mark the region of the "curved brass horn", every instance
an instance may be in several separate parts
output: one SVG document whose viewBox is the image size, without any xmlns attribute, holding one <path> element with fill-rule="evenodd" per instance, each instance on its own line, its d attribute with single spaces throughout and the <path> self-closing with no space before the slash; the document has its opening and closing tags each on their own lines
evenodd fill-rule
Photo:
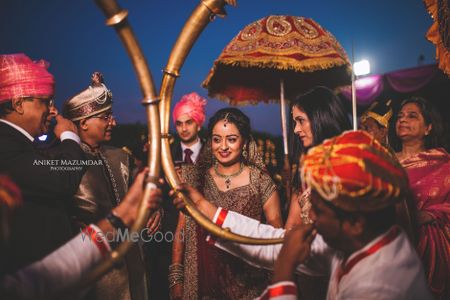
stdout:
<svg viewBox="0 0 450 300">
<path fill-rule="evenodd" d="M 114 27 L 128 53 L 134 67 L 140 86 L 143 96 L 142 104 L 146 107 L 148 127 L 149 129 L 148 140 L 151 141 L 148 156 L 149 175 L 145 187 L 143 199 L 141 202 L 137 219 L 131 229 L 130 237 L 135 232 L 140 232 L 143 228 L 149 216 L 149 211 L 145 205 L 150 195 L 151 190 L 156 186 L 158 180 L 160 168 L 160 162 L 159 155 L 161 151 L 161 147 L 159 110 L 158 105 L 159 101 L 148 65 L 140 47 L 127 20 L 128 12 L 120 8 L 116 0 L 95 0 L 96 3 L 103 12 L 107 18 L 106 25 Z M 94 270 L 84 277 L 78 288 L 93 282 L 109 271 L 113 266 L 123 259 L 124 256 L 133 245 L 132 240 L 127 240 L 122 242 L 118 248 L 110 253 L 109 257 L 102 261 Z"/>
<path fill-rule="evenodd" d="M 179 75 L 179 71 L 192 47 L 203 30 L 209 23 L 215 15 L 225 15 L 224 7 L 226 3 L 230 3 L 234 4 L 235 1 L 213 0 L 202 0 L 193 12 L 183 28 L 173 48 L 164 72 L 160 94 L 161 101 L 160 105 L 162 146 L 161 160 L 165 175 L 172 187 L 176 187 L 179 183 L 172 159 L 168 137 L 170 110 L 170 105 L 173 95 L 173 91 L 176 79 Z M 228 229 L 223 229 L 217 226 L 196 209 L 196 207 L 188 197 L 183 196 L 186 206 L 187 211 L 198 223 L 212 234 L 223 239 L 245 244 L 252 244 L 256 245 L 282 243 L 283 239 L 265 239 L 251 238 L 233 233 Z"/>
</svg>

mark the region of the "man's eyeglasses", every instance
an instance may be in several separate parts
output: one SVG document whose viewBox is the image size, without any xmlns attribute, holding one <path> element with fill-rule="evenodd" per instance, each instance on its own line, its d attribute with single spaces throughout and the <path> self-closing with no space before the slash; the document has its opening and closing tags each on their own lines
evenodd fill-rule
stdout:
<svg viewBox="0 0 450 300">
<path fill-rule="evenodd" d="M 108 114 L 106 115 L 98 115 L 90 117 L 92 118 L 98 118 L 104 120 L 105 122 L 109 122 L 113 120 L 114 119 L 115 119 L 113 115 L 112 114 Z"/>
<path fill-rule="evenodd" d="M 45 104 L 46 106 L 50 108 L 54 106 L 55 103 L 53 98 L 49 98 L 31 97 L 26 97 L 22 99 L 25 101 L 33 101 L 35 99 L 39 100 L 40 102 Z"/>
</svg>

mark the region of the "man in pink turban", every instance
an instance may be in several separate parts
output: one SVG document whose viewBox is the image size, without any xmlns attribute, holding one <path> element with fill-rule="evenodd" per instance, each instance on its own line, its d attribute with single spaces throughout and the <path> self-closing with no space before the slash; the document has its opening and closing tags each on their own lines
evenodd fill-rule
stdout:
<svg viewBox="0 0 450 300">
<path fill-rule="evenodd" d="M 82 172 L 77 170 L 66 170 L 61 168 L 63 163 L 69 161 L 81 161 L 85 156 L 79 145 L 80 141 L 76 126 L 70 121 L 60 116 L 53 103 L 54 85 L 54 77 L 47 70 L 48 65 L 45 61 L 34 62 L 24 54 L 0 55 L 0 170 L 17 183 L 23 194 L 24 205 L 19 209 L 12 227 L 9 258 L 4 270 L 11 271 L 31 262 L 41 258 L 61 245 L 71 237 L 72 233 L 67 212 L 67 202 L 75 192 L 81 180 Z M 58 122 L 53 131 L 61 142 L 56 146 L 45 151 L 36 151 L 34 144 L 34 138 L 48 131 L 50 123 L 53 118 Z"/>
<path fill-rule="evenodd" d="M 195 163 L 202 147 L 202 142 L 198 135 L 199 132 L 205 120 L 205 105 L 207 104 L 207 100 L 203 98 L 193 91 L 192 93 L 183 96 L 175 106 L 173 112 L 173 118 L 177 133 L 180 139 L 180 144 L 175 143 L 172 147 L 172 154 L 174 161 L 181 161 L 185 163 Z"/>
<path fill-rule="evenodd" d="M 176 165 L 183 163 L 191 164 L 195 163 L 204 143 L 200 138 L 198 134 L 205 120 L 205 107 L 207 100 L 193 92 L 183 96 L 175 105 L 172 115 L 173 119 L 179 139 L 171 145 L 171 149 L 172 157 Z M 146 252 L 151 254 L 148 260 L 151 264 L 149 266 L 150 274 L 160 274 L 161 279 L 152 280 L 149 282 L 150 298 L 168 298 L 169 294 L 169 289 L 167 280 L 172 251 L 172 241 L 165 239 L 160 242 L 151 242 L 146 244 L 147 249 Z M 162 234 L 165 236 L 173 236 L 176 230 L 179 212 L 175 208 L 170 201 L 163 201 L 164 216 L 162 223 Z M 170 189 L 167 185 L 166 190 Z"/>
</svg>

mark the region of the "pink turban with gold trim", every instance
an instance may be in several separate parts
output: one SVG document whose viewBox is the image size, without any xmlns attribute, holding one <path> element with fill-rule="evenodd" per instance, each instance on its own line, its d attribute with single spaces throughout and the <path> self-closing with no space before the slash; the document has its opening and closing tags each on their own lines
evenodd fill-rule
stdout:
<svg viewBox="0 0 450 300">
<path fill-rule="evenodd" d="M 47 71 L 49 65 L 47 61 L 42 60 L 35 62 L 23 53 L 18 54 L 0 55 L 0 104 L 13 98 L 20 97 L 46 97 L 54 95 L 54 76 Z"/>
<path fill-rule="evenodd" d="M 181 115 L 186 114 L 190 117 L 201 127 L 205 120 L 205 110 L 204 108 L 207 103 L 207 100 L 194 92 L 183 96 L 180 100 L 175 106 L 173 112 L 173 122 L 175 123 L 176 121 Z"/>
</svg>

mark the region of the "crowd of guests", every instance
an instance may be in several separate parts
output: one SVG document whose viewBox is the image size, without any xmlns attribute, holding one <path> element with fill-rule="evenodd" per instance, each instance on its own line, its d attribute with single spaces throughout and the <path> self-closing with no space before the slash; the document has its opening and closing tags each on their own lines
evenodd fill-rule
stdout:
<svg viewBox="0 0 450 300">
<path fill-rule="evenodd" d="M 161 232 L 162 240 L 138 240 L 122 262 L 87 289 L 68 295 L 63 292 L 80 280 L 119 243 L 122 231 L 131 227 L 136 219 L 147 170 L 142 166 L 136 166 L 132 157 L 121 149 L 106 145 L 116 124 L 113 114 L 112 94 L 100 73 L 93 73 L 89 87 L 64 102 L 61 116 L 53 102 L 55 80 L 44 61 L 34 62 L 24 54 L 0 55 L 0 248 L 0 295 L 2 299 L 58 298 L 67 299 L 325 299 L 448 299 L 450 286 L 450 258 L 449 213 L 450 157 L 446 150 L 445 132 L 439 115 L 426 99 L 418 97 L 406 98 L 395 112 L 389 101 L 375 103 L 360 117 L 361 130 L 352 131 L 348 114 L 336 93 L 325 87 L 315 87 L 291 100 L 291 151 L 297 159 L 289 193 L 281 193 L 269 173 L 257 141 L 252 137 L 251 120 L 237 108 L 221 108 L 208 121 L 204 138 L 199 133 L 206 120 L 205 113 L 206 100 L 195 93 L 186 94 L 175 105 L 172 116 L 178 139 L 171 146 L 171 154 L 182 186 L 176 188 L 186 192 L 200 211 L 219 226 L 245 236 L 265 238 L 285 237 L 282 245 L 251 246 L 224 241 L 211 236 L 186 213 L 182 199 L 169 200 L 172 194 L 168 185 L 154 188 L 146 204 L 151 212 L 144 231 L 149 238 Z M 48 149 L 38 149 L 33 139 L 52 129 L 59 142 Z M 77 168 L 63 169 L 61 161 L 78 162 Z M 289 202 L 287 217 L 283 218 L 281 202 Z M 290 194 L 292 199 L 280 199 L 280 195 Z"/>
</svg>

